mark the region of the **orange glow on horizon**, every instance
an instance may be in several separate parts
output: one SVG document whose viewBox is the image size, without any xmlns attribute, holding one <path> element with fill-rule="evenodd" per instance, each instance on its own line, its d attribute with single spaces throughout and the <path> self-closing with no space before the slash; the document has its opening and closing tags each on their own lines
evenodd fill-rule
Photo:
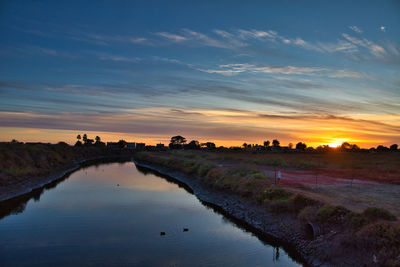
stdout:
<svg viewBox="0 0 400 267">
<path fill-rule="evenodd" d="M 22 128 L 4 127 L 0 127 L 0 141 L 10 141 L 13 139 L 24 142 L 33 142 L 56 143 L 63 141 L 71 145 L 75 144 L 77 134 L 87 133 L 89 138 L 93 138 L 97 135 L 100 136 L 102 141 L 107 142 L 111 141 L 115 142 L 123 139 L 129 142 L 142 142 L 147 144 L 145 145 L 155 145 L 158 143 L 162 143 L 168 145 L 171 136 L 167 135 L 151 134 L 135 134 L 112 132 L 103 132 L 83 131 L 65 130 L 43 129 Z M 344 142 L 348 142 L 352 144 L 356 144 L 363 148 L 368 148 L 382 144 L 384 143 L 379 140 L 371 140 L 352 138 L 340 138 L 324 137 L 316 135 L 310 135 L 307 139 L 299 138 L 288 140 L 277 137 L 280 142 L 281 146 L 286 146 L 290 143 L 296 145 L 299 141 L 306 143 L 309 148 L 311 146 L 315 148 L 321 145 L 327 145 L 331 147 L 338 147 Z M 264 141 L 268 140 L 272 142 L 273 138 L 256 138 L 256 137 L 244 139 L 228 139 L 210 138 L 208 139 L 182 134 L 186 138 L 189 143 L 192 139 L 197 140 L 201 143 L 206 142 L 214 142 L 218 146 L 232 147 L 231 146 L 241 147 L 243 143 L 254 144 L 258 144 L 262 145 Z"/>
<path fill-rule="evenodd" d="M 348 142 L 348 139 L 340 138 L 335 138 L 333 141 L 327 144 L 329 147 L 336 148 L 342 145 L 342 143 L 347 142 Z"/>
</svg>

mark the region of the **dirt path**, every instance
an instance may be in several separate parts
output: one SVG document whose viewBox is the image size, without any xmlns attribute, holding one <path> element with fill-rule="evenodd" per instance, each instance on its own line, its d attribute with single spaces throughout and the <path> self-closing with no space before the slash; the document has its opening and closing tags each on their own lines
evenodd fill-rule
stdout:
<svg viewBox="0 0 400 267">
<path fill-rule="evenodd" d="M 281 173 L 281 177 L 280 184 L 287 186 L 314 186 L 327 185 L 356 184 L 373 185 L 377 185 L 380 183 L 373 181 L 366 179 L 352 179 L 352 177 L 348 175 L 344 174 L 341 175 L 336 172 L 328 170 L 296 170 L 278 169 Z M 263 167 L 262 169 L 267 176 L 274 178 L 275 176 L 275 172 L 274 168 L 268 167 Z"/>
<path fill-rule="evenodd" d="M 379 183 L 375 181 L 360 179 L 351 179 L 351 177 L 341 177 L 338 172 L 326 170 L 316 170 L 312 171 L 298 170 L 290 170 L 280 169 L 281 173 L 281 178 L 280 185 L 285 187 L 290 191 L 303 194 L 315 199 L 335 205 L 342 205 L 356 212 L 360 212 L 369 207 L 374 207 L 385 208 L 400 218 L 400 185 Z M 263 170 L 266 175 L 274 179 L 275 172 L 274 168 L 264 166 Z"/>
</svg>

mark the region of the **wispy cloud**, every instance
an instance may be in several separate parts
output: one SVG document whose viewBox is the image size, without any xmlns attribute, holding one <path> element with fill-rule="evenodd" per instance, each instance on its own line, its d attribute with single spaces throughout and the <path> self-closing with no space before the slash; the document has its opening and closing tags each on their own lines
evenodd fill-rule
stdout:
<svg viewBox="0 0 400 267">
<path fill-rule="evenodd" d="M 138 44 L 143 44 L 147 42 L 148 40 L 147 38 L 139 37 L 129 37 L 128 39 L 131 43 Z"/>
<path fill-rule="evenodd" d="M 351 36 L 345 33 L 343 33 L 343 37 L 352 43 L 358 46 L 363 47 L 369 50 L 374 56 L 379 57 L 385 57 L 387 54 L 386 50 L 381 46 L 380 46 L 369 40 L 365 38 L 361 39 Z"/>
<path fill-rule="evenodd" d="M 167 39 L 174 42 L 179 42 L 186 41 L 187 39 L 187 38 L 181 35 L 174 34 L 166 32 L 159 32 L 155 34 L 158 35 Z"/>
<path fill-rule="evenodd" d="M 255 30 L 248 30 L 240 29 L 238 30 L 239 36 L 239 38 L 243 39 L 247 39 L 251 38 L 256 39 L 260 39 L 267 38 L 271 40 L 275 40 L 278 37 L 277 32 L 271 30 L 267 31 Z"/>
<path fill-rule="evenodd" d="M 209 73 L 214 73 L 223 75 L 230 76 L 237 74 L 246 72 L 255 73 L 278 74 L 289 75 L 295 75 L 318 76 L 327 76 L 333 78 L 359 78 L 362 76 L 358 73 L 349 71 L 344 69 L 338 70 L 333 70 L 328 68 L 316 67 L 308 67 L 286 66 L 281 67 L 261 66 L 257 66 L 253 64 L 243 63 L 245 64 L 229 64 L 219 65 L 219 69 L 198 69 L 198 70 Z"/>
<path fill-rule="evenodd" d="M 100 60 L 110 61 L 119 62 L 128 62 L 135 63 L 141 61 L 141 59 L 137 57 L 130 57 L 114 55 L 104 54 L 100 54 L 99 57 Z"/>
<path fill-rule="evenodd" d="M 216 39 L 209 36 L 203 33 L 198 32 L 190 29 L 182 29 L 179 34 L 167 32 L 159 32 L 155 34 L 160 36 L 170 41 L 177 43 L 182 43 L 184 42 L 196 46 L 205 46 L 230 49 L 244 45 L 244 44 L 240 42 L 235 40 L 228 32 L 218 30 L 214 31 L 218 36 L 221 36 L 226 39 L 225 41 Z"/>
<path fill-rule="evenodd" d="M 231 48 L 233 47 L 229 44 L 224 43 L 220 41 L 210 37 L 204 34 L 188 29 L 183 29 L 184 33 L 190 38 L 200 42 L 205 45 L 207 46 L 223 48 Z"/>
<path fill-rule="evenodd" d="M 355 32 L 360 33 L 364 32 L 358 27 L 356 26 L 349 26 L 349 28 Z"/>
<path fill-rule="evenodd" d="M 199 32 L 188 28 L 184 28 L 176 32 L 157 32 L 147 37 L 127 35 L 109 35 L 98 33 L 75 30 L 63 31 L 60 29 L 54 32 L 45 32 L 34 29 L 18 29 L 27 33 L 49 38 L 64 38 L 104 46 L 109 46 L 115 43 L 128 43 L 136 45 L 161 46 L 169 42 L 176 44 L 198 47 L 204 46 L 225 49 L 237 49 L 244 48 L 248 51 L 252 50 L 252 45 L 259 43 L 275 46 L 278 44 L 292 46 L 320 53 L 337 54 L 347 55 L 349 59 L 362 60 L 371 60 L 371 56 L 368 58 L 363 52 L 362 48 L 366 49 L 374 58 L 382 63 L 396 63 L 400 62 L 400 57 L 397 53 L 398 49 L 396 44 L 385 42 L 376 43 L 366 38 L 359 38 L 343 32 L 335 41 L 331 41 L 307 40 L 299 36 L 295 38 L 283 35 L 271 29 L 266 30 L 254 29 L 243 29 L 229 30 L 216 29 L 209 33 Z M 359 35 L 364 32 L 360 27 L 353 25 L 348 27 L 355 33 Z M 386 26 L 381 26 L 379 30 L 386 32 Z M 50 49 L 47 53 L 51 54 Z"/>
<path fill-rule="evenodd" d="M 163 57 L 153 56 L 152 58 L 157 61 L 161 61 L 166 62 L 178 64 L 185 64 L 183 63 L 179 60 L 178 59 L 170 58 Z"/>
<path fill-rule="evenodd" d="M 316 51 L 322 52 L 333 53 L 340 52 L 344 53 L 351 54 L 355 53 L 359 51 L 357 47 L 353 44 L 347 41 L 341 40 L 340 39 L 337 43 L 317 42 L 319 49 L 320 50 L 316 49 Z"/>
</svg>

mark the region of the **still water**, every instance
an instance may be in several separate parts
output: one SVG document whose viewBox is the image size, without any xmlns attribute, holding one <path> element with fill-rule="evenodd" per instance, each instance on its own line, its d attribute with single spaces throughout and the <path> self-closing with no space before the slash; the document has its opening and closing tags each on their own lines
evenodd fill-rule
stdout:
<svg viewBox="0 0 400 267">
<path fill-rule="evenodd" d="M 76 171 L 63 181 L 53 184 L 31 196 L 26 196 L 13 203 L 1 206 L 0 227 L 0 266 L 34 265 L 47 266 L 103 265 L 124 266 L 129 265 L 140 266 L 299 266 L 282 248 L 265 243 L 249 232 L 228 219 L 218 212 L 202 203 L 190 192 L 175 181 L 138 167 L 131 162 L 98 165 Z"/>
</svg>

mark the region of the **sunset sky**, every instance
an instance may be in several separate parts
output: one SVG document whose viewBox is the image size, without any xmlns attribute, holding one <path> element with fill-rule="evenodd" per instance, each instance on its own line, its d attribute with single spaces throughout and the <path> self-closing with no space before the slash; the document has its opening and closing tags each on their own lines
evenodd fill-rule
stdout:
<svg viewBox="0 0 400 267">
<path fill-rule="evenodd" d="M 189 140 L 214 141 L 219 145 L 240 145 L 244 142 L 257 143 L 278 138 L 282 145 L 304 141 L 309 145 L 329 144 L 333 145 L 345 141 L 358 144 L 362 147 L 400 143 L 400 1 L 196 1 L 54 1 L 0 1 L 0 141 L 9 141 L 14 138 L 23 141 L 75 142 L 76 134 L 87 132 L 89 136 L 100 135 L 104 141 L 116 141 L 122 138 L 128 141 L 143 141 L 150 144 L 167 143 L 172 135 L 182 134 Z"/>
</svg>

